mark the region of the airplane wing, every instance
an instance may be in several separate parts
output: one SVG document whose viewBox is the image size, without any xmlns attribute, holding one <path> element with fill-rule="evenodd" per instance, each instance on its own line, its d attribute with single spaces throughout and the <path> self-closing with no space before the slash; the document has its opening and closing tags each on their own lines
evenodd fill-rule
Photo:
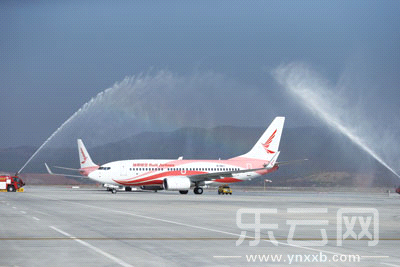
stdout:
<svg viewBox="0 0 400 267">
<path fill-rule="evenodd" d="M 52 166 L 55 168 L 67 170 L 74 171 L 78 171 L 79 173 L 80 169 L 70 168 L 58 166 Z"/>
<path fill-rule="evenodd" d="M 219 179 L 227 177 L 232 177 L 234 173 L 235 174 L 242 173 L 252 172 L 270 169 L 271 168 L 265 167 L 264 168 L 250 169 L 243 170 L 237 171 L 228 171 L 224 172 L 208 173 L 203 174 L 191 175 L 187 176 L 190 180 L 194 182 L 203 181 L 210 181 Z"/>
<path fill-rule="evenodd" d="M 234 173 L 235 174 L 241 173 L 254 172 L 263 170 L 267 170 L 273 168 L 276 164 L 276 159 L 278 158 L 280 151 L 278 151 L 271 160 L 271 161 L 262 168 L 248 169 L 236 171 L 228 171 L 212 173 L 199 174 L 195 175 L 189 175 L 188 178 L 193 182 L 206 181 L 210 181 L 219 179 L 227 177 L 232 177 Z"/>
<path fill-rule="evenodd" d="M 310 159 L 297 159 L 299 160 L 285 161 L 276 163 L 279 165 L 279 166 L 291 164 L 301 162 L 307 161 Z"/>
<path fill-rule="evenodd" d="M 50 175 L 56 175 L 61 176 L 72 177 L 83 178 L 87 179 L 87 177 L 86 176 L 74 175 L 63 174 L 53 173 L 50 168 L 47 164 L 46 162 L 45 165 L 45 166 L 47 170 Z M 68 169 L 70 168 L 66 168 L 64 169 Z M 63 168 L 65 167 L 60 167 Z"/>
</svg>

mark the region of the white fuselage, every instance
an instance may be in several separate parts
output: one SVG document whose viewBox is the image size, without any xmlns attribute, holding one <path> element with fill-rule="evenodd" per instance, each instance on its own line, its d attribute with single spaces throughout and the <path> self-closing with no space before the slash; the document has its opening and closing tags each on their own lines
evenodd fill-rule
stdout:
<svg viewBox="0 0 400 267">
<path fill-rule="evenodd" d="M 163 185 L 163 180 L 167 177 L 184 177 L 203 174 L 241 171 L 241 170 L 261 168 L 269 162 L 256 159 L 240 159 L 236 158 L 228 160 L 137 160 L 127 160 L 111 162 L 103 165 L 97 169 L 87 173 L 88 177 L 100 183 L 117 185 L 130 186 L 155 185 Z M 228 183 L 239 182 L 252 179 L 276 170 L 278 167 L 259 171 L 240 173 L 234 173 L 229 177 L 224 177 L 220 179 L 214 179 L 212 183 Z M 208 184 L 212 181 L 205 181 L 204 184 Z"/>
</svg>

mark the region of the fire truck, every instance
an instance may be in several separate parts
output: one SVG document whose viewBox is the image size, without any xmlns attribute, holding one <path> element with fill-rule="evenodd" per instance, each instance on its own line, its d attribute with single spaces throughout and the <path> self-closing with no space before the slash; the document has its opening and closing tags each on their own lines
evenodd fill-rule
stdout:
<svg viewBox="0 0 400 267">
<path fill-rule="evenodd" d="M 0 193 L 1 191 L 16 192 L 23 192 L 23 187 L 25 184 L 22 179 L 17 176 L 1 175 L 0 176 Z"/>
</svg>

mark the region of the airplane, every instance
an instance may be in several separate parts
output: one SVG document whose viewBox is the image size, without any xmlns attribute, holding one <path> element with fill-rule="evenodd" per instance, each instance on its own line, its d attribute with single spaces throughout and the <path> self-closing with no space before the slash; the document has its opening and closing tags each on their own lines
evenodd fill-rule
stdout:
<svg viewBox="0 0 400 267">
<path fill-rule="evenodd" d="M 80 169 L 76 169 L 54 166 L 62 169 L 79 171 L 82 176 L 61 174 L 53 173 L 47 164 L 45 163 L 48 172 L 53 175 L 60 175 L 76 177 L 86 177 L 100 183 L 110 191 L 115 194 L 118 188 L 125 187 L 125 191 L 131 191 L 133 187 L 139 186 L 144 190 L 161 190 L 178 191 L 182 194 L 187 194 L 192 187 L 194 194 L 203 194 L 203 188 L 210 184 L 222 184 L 239 182 L 253 179 L 267 174 L 276 171 L 279 167 L 277 160 L 280 153 L 279 146 L 284 123 L 286 117 L 276 117 L 251 150 L 245 154 L 224 160 L 187 160 L 180 157 L 174 160 L 169 159 L 153 159 L 125 160 L 110 162 L 100 166 L 94 163 L 91 158 L 81 139 L 77 139 L 80 163 Z"/>
</svg>

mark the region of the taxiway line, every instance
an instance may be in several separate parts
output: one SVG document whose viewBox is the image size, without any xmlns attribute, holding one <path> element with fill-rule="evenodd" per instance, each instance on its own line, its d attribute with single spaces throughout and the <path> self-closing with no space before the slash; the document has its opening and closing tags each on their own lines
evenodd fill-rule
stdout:
<svg viewBox="0 0 400 267">
<path fill-rule="evenodd" d="M 77 242 L 86 247 L 91 249 L 100 254 L 104 256 L 118 264 L 125 267 L 133 267 L 133 266 L 118 258 L 94 246 L 84 241 L 73 236 L 68 233 L 53 226 L 49 226 L 50 228 L 71 239 Z"/>
</svg>

